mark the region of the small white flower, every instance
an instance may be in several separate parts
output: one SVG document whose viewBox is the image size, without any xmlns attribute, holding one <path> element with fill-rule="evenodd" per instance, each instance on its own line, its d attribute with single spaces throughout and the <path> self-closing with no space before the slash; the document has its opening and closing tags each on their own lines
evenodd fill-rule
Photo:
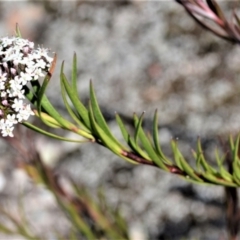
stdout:
<svg viewBox="0 0 240 240">
<path fill-rule="evenodd" d="M 29 42 L 28 44 L 31 49 L 35 48 L 34 47 L 34 43 L 33 42 Z"/>
<path fill-rule="evenodd" d="M 37 61 L 36 66 L 42 68 L 43 70 L 46 66 L 46 62 L 44 61 L 43 60 L 43 59 L 41 59 Z"/>
<path fill-rule="evenodd" d="M 7 73 L 4 73 L 0 75 L 0 82 L 5 82 L 7 79 Z"/>
<path fill-rule="evenodd" d="M 17 114 L 17 118 L 19 122 L 23 122 L 21 121 L 26 120 L 29 118 L 29 114 L 27 113 L 23 110 L 22 110 Z"/>
<path fill-rule="evenodd" d="M 27 73 L 30 77 L 31 75 L 31 81 L 34 75 L 34 72 L 36 68 L 36 66 L 34 65 L 30 66 L 27 66 L 25 69 L 26 75 Z"/>
<path fill-rule="evenodd" d="M 5 90 L 5 82 L 0 82 L 0 90 Z"/>
<path fill-rule="evenodd" d="M 6 91 L 1 91 L 1 97 L 4 98 L 6 97 L 7 93 Z M 0 85 L 1 85 L 1 84 L 0 83 Z M 0 87 L 0 89 L 1 89 L 1 88 Z"/>
<path fill-rule="evenodd" d="M 22 85 L 26 85 L 28 81 L 31 81 L 32 79 L 31 75 L 27 73 L 21 72 L 20 75 L 20 81 Z"/>
<path fill-rule="evenodd" d="M 21 85 L 21 81 L 22 81 L 20 77 L 19 76 L 18 74 L 17 76 L 13 77 L 15 78 L 9 81 L 10 85 L 16 86 L 17 85 Z"/>
<path fill-rule="evenodd" d="M 0 122 L 0 129 L 6 128 L 5 127 L 5 119 L 1 119 Z"/>
<path fill-rule="evenodd" d="M 20 112 L 19 110 L 19 113 L 17 114 L 17 118 L 19 122 L 24 121 L 22 120 L 26 120 L 28 119 L 30 115 L 34 115 L 34 113 L 31 109 L 30 105 L 25 106 Z"/>
<path fill-rule="evenodd" d="M 12 132 L 13 132 L 14 127 L 12 126 L 10 126 L 6 125 L 2 130 L 2 136 L 5 137 L 10 136 L 8 137 L 13 137 L 14 136 Z"/>
<path fill-rule="evenodd" d="M 7 93 L 9 97 L 15 97 L 14 91 L 11 87 L 11 89 L 7 89 Z"/>
<path fill-rule="evenodd" d="M 48 54 L 48 49 L 43 48 L 39 47 L 38 48 L 36 51 L 36 53 L 40 55 L 41 56 L 47 56 Z"/>
<path fill-rule="evenodd" d="M 12 44 L 13 40 L 13 39 L 6 37 L 4 38 L 2 38 L 1 41 L 2 41 L 1 45 L 4 47 L 5 47 Z"/>
<path fill-rule="evenodd" d="M 39 68 L 35 69 L 35 71 L 33 72 L 33 76 L 34 80 L 36 80 L 40 77 L 43 77 L 44 75 L 41 68 Z"/>
<path fill-rule="evenodd" d="M 20 62 L 21 64 L 25 64 L 27 66 L 33 66 L 35 64 L 33 60 L 33 59 L 35 59 L 30 56 L 22 58 Z"/>
<path fill-rule="evenodd" d="M 20 85 L 21 81 L 18 79 L 15 80 L 15 78 L 19 77 L 17 76 L 13 79 L 12 79 L 9 81 L 10 85 L 11 88 L 14 89 L 19 85 Z"/>
<path fill-rule="evenodd" d="M 20 99 L 25 99 L 24 92 L 25 92 L 23 88 L 22 90 L 22 86 L 18 85 L 18 87 L 14 89 L 14 96 L 18 97 Z"/>
<path fill-rule="evenodd" d="M 19 52 L 15 52 L 17 53 L 12 54 L 11 59 L 15 61 L 20 62 L 22 60 L 23 54 Z"/>
<path fill-rule="evenodd" d="M 30 104 L 29 104 L 25 106 L 24 109 L 27 114 L 29 114 L 29 117 L 31 115 L 35 115 L 31 108 Z"/>
<path fill-rule="evenodd" d="M 19 112 L 22 108 L 23 110 L 23 100 L 22 100 L 15 98 L 14 101 L 13 105 L 12 103 L 12 108 L 17 112 Z"/>
<path fill-rule="evenodd" d="M 9 97 L 17 97 L 21 99 L 24 99 L 25 98 L 24 93 L 24 89 L 22 89 L 22 86 L 18 84 L 12 84 L 10 89 L 7 89 L 7 94 L 8 92 Z"/>
<path fill-rule="evenodd" d="M 12 126 L 12 125 L 17 123 L 18 121 L 17 122 L 15 114 L 10 115 L 9 113 L 7 116 L 7 120 L 6 118 L 5 123 L 7 126 Z"/>
</svg>

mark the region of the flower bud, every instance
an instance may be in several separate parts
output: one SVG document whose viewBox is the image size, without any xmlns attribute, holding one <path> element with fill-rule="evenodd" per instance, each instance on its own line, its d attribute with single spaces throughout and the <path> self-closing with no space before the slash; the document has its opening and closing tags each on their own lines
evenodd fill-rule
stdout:
<svg viewBox="0 0 240 240">
<path fill-rule="evenodd" d="M 8 102 L 5 98 L 2 102 L 3 107 L 4 106 L 8 106 Z"/>
<path fill-rule="evenodd" d="M 13 76 L 17 75 L 16 74 L 16 69 L 12 68 L 10 68 L 10 71 Z"/>
</svg>

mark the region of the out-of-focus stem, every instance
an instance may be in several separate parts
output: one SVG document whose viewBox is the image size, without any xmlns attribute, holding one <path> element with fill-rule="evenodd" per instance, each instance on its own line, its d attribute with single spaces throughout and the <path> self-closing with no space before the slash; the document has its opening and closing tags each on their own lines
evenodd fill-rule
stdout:
<svg viewBox="0 0 240 240">
<path fill-rule="evenodd" d="M 237 237 L 239 229 L 240 217 L 240 212 L 238 206 L 238 197 L 237 188 L 229 187 L 225 187 L 225 193 L 226 209 L 226 213 L 227 231 L 229 236 L 229 240 L 237 240 Z M 229 171 L 231 173 L 233 172 L 232 161 L 233 163 L 231 155 L 228 153 L 226 157 L 226 161 L 228 165 Z"/>
<path fill-rule="evenodd" d="M 229 237 L 229 240 L 237 240 L 237 236 L 239 228 L 239 216 L 238 201 L 237 188 L 227 187 L 225 187 L 226 201 L 226 213 L 227 229 Z"/>
</svg>

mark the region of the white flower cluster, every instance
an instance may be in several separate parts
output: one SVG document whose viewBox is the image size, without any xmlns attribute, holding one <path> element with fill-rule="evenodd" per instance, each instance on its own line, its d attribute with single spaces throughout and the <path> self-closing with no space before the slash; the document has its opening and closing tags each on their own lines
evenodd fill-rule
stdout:
<svg viewBox="0 0 240 240">
<path fill-rule="evenodd" d="M 35 115 L 31 109 L 30 105 L 23 102 L 25 98 L 25 92 L 24 87 L 29 82 L 44 76 L 44 72 L 48 71 L 53 58 L 49 57 L 47 49 L 40 48 L 34 49 L 34 43 L 22 38 L 14 37 L 11 38 L 5 37 L 0 39 L 0 128 L 2 136 L 6 137 L 7 136 L 13 137 L 14 124 L 27 120 L 30 115 Z"/>
</svg>

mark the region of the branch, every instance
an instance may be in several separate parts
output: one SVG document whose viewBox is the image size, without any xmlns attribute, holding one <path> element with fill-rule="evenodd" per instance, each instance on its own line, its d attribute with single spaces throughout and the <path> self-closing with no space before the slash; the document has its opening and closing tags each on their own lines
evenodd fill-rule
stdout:
<svg viewBox="0 0 240 240">
<path fill-rule="evenodd" d="M 115 138 L 106 122 L 100 109 L 92 83 L 90 81 L 90 90 L 89 92 L 90 98 L 88 106 L 84 106 L 78 96 L 76 84 L 77 80 L 76 55 L 74 55 L 72 77 L 70 82 L 64 74 L 64 69 L 62 64 L 60 76 L 62 96 L 67 110 L 70 116 L 75 121 L 75 125 L 61 116 L 54 110 L 55 114 L 51 114 L 51 109 L 54 109 L 47 98 L 44 93 L 46 86 L 42 89 L 38 86 L 33 94 L 37 100 L 39 95 L 44 101 L 39 100 L 34 102 L 39 112 L 37 116 L 41 118 L 45 124 L 74 132 L 90 141 L 101 145 L 107 148 L 115 154 L 120 157 L 131 163 L 148 165 L 156 167 L 168 172 L 179 175 L 189 181 L 197 183 L 206 183 L 231 187 L 235 187 L 240 186 L 240 160 L 238 155 L 239 143 L 239 137 L 234 141 L 232 137 L 229 138 L 230 152 L 233 160 L 232 165 L 233 172 L 231 172 L 225 168 L 225 164 L 224 157 L 220 157 L 216 149 L 216 161 L 218 168 L 212 167 L 207 161 L 204 156 L 201 145 L 200 140 L 198 142 L 196 151 L 192 151 L 196 164 L 196 168 L 193 168 L 184 157 L 178 147 L 177 141 L 173 140 L 170 142 L 173 154 L 173 159 L 168 158 L 163 152 L 159 143 L 158 128 L 158 113 L 155 111 L 152 130 L 152 136 L 144 131 L 142 125 L 144 113 L 138 117 L 135 113 L 133 116 L 133 122 L 135 130 L 133 136 L 129 133 L 120 116 L 116 113 L 116 121 L 120 129 L 125 142 L 124 144 Z M 66 140 L 62 137 L 58 136 L 40 130 L 39 132 L 60 140 Z M 36 131 L 36 127 L 28 124 L 26 125 Z M 47 112 L 40 112 L 42 108 Z M 69 142 L 74 140 L 67 139 Z"/>
<path fill-rule="evenodd" d="M 211 32 L 219 37 L 231 42 L 240 44 L 240 20 L 234 9 L 232 12 L 232 16 L 230 21 L 229 19 L 228 21 L 220 7 L 215 0 L 174 0 L 182 5 L 190 16 L 200 25 Z M 206 20 L 210 20 L 210 22 Z"/>
</svg>

